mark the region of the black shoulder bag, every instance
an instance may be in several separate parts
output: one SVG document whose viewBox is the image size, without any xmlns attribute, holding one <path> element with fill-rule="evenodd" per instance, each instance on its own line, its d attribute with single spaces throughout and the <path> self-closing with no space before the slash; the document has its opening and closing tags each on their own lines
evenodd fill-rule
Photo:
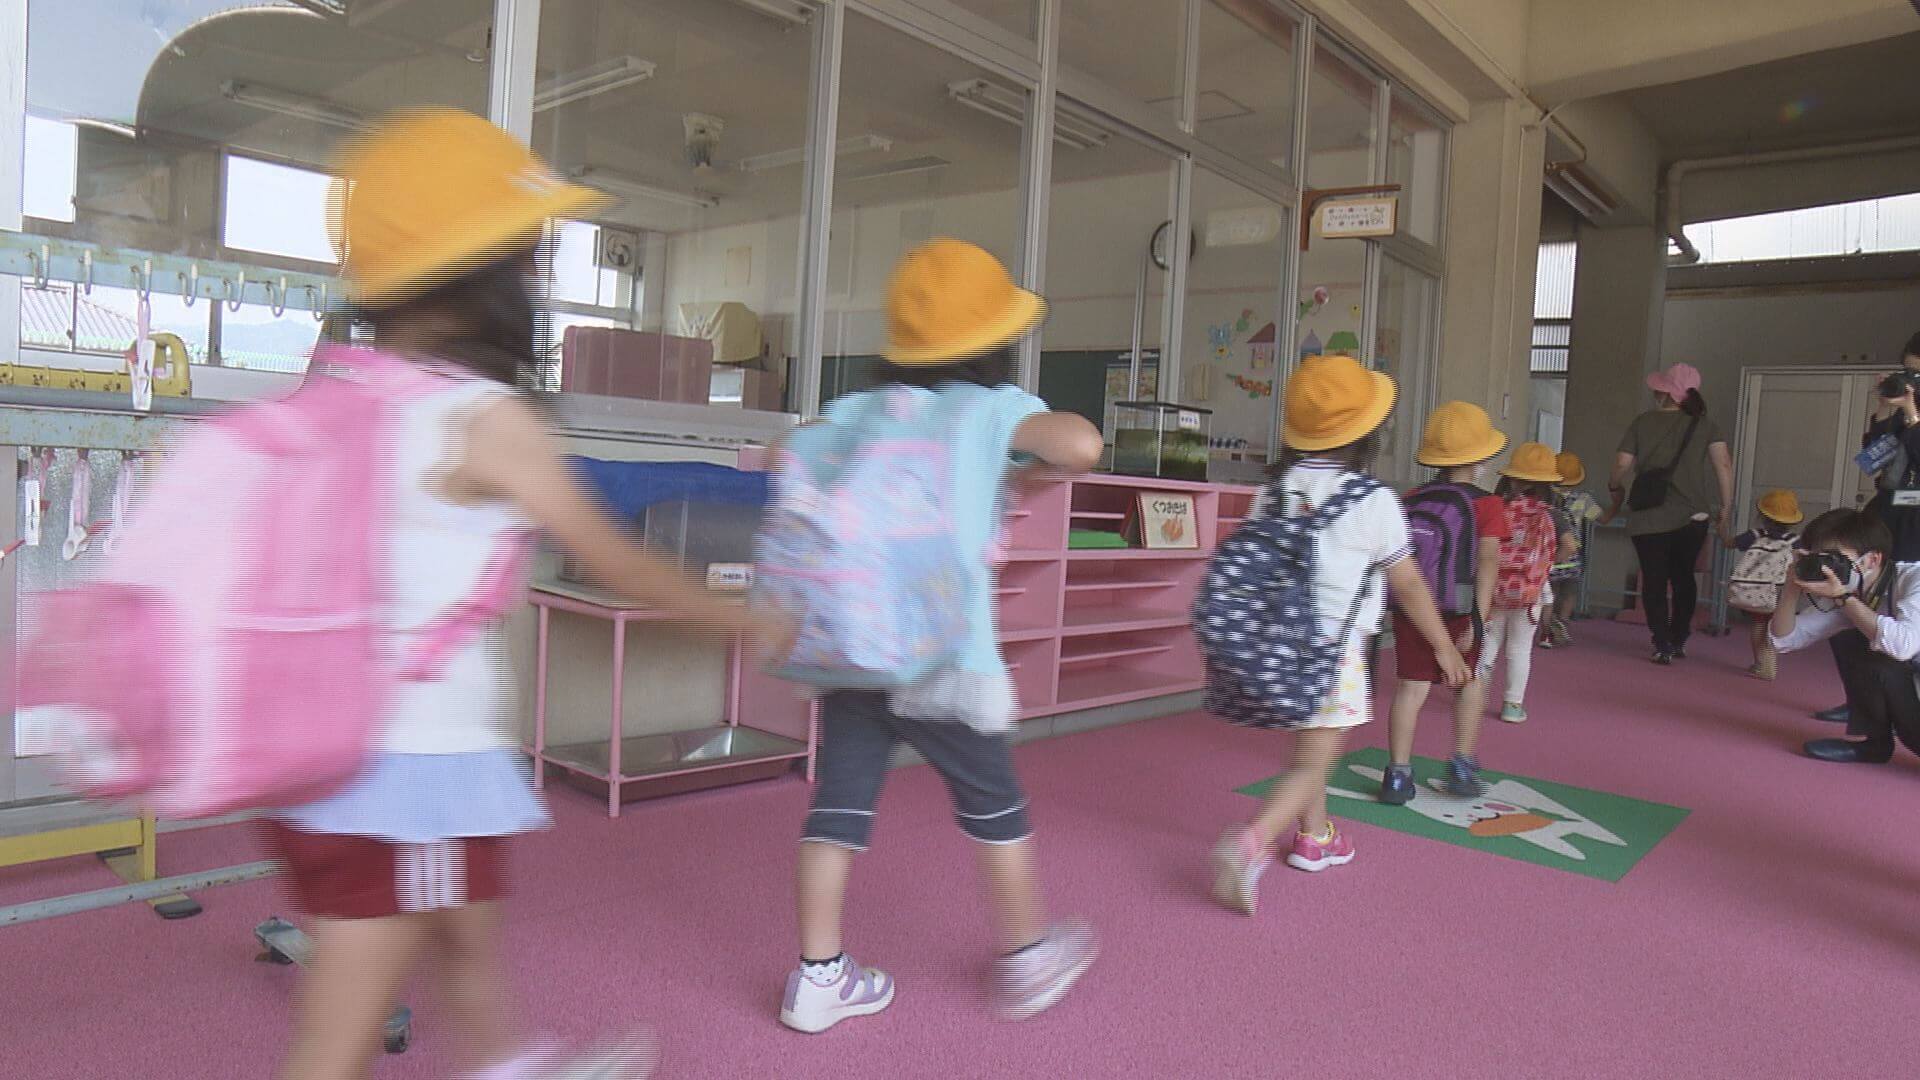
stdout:
<svg viewBox="0 0 1920 1080">
<path fill-rule="evenodd" d="M 1654 509 L 1664 504 L 1668 498 L 1673 474 L 1688 448 L 1701 419 L 1697 414 L 1690 419 L 1678 449 L 1665 467 L 1637 470 L 1627 497 L 1627 507 L 1633 511 L 1642 511 Z"/>
</svg>

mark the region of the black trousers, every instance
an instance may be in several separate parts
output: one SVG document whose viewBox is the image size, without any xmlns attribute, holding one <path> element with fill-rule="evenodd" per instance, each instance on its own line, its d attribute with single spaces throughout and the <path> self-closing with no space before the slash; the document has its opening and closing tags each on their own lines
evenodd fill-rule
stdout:
<svg viewBox="0 0 1920 1080">
<path fill-rule="evenodd" d="M 1920 693 L 1916 693 L 1913 666 L 1873 650 L 1862 632 L 1848 629 L 1830 640 L 1846 695 L 1849 712 L 1848 735 L 1865 741 L 1871 749 L 1891 751 L 1895 737 L 1910 750 L 1920 754 Z"/>
<path fill-rule="evenodd" d="M 1632 537 L 1640 568 L 1640 594 L 1655 648 L 1683 647 L 1690 636 L 1698 604 L 1698 589 L 1694 571 L 1709 531 L 1708 522 L 1692 522 L 1683 528 L 1667 532 Z"/>
</svg>

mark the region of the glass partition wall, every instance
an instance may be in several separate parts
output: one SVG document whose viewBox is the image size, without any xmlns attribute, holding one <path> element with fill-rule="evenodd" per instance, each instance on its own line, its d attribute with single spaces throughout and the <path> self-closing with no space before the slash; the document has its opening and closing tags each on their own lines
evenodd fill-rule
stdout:
<svg viewBox="0 0 1920 1080">
<path fill-rule="evenodd" d="M 408 104 L 448 105 L 490 115 L 566 172 L 621 199 L 595 221 L 555 223 L 551 245 L 547 388 L 570 389 L 566 342 L 575 328 L 622 327 L 673 341 L 706 337 L 716 363 L 707 401 L 806 412 L 865 381 L 884 338 L 883 291 L 893 261 L 916 242 L 944 234 L 980 242 L 1053 300 L 1051 317 L 1023 373 L 1024 384 L 1103 423 L 1117 396 L 1151 397 L 1212 407 L 1216 463 L 1256 462 L 1273 451 L 1279 386 L 1302 350 L 1347 351 L 1409 380 L 1432 356 L 1433 327 L 1410 331 L 1405 275 L 1424 275 L 1422 311 L 1437 311 L 1447 123 L 1348 51 L 1285 0 L 941 0 L 182 0 L 88 0 L 86 21 L 61 4 L 33 5 L 27 41 L 27 236 L 0 268 L 22 263 L 33 240 L 57 245 L 46 281 L 24 273 L 21 342 L 33 364 L 105 368 L 130 344 L 143 302 L 151 326 L 179 334 L 196 364 L 293 372 L 324 327 L 312 310 L 338 304 L 333 247 L 320 223 L 331 153 L 374 115 Z M 1302 189 L 1400 184 L 1400 234 L 1391 239 L 1299 242 Z M 88 249 L 99 254 L 90 284 L 73 261 Z"/>
</svg>

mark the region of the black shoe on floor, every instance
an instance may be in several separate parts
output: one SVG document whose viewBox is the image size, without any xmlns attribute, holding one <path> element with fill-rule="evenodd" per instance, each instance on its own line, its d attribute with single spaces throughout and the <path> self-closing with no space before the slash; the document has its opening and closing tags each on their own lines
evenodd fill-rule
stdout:
<svg viewBox="0 0 1920 1080">
<path fill-rule="evenodd" d="M 1671 652 L 1673 660 L 1684 660 L 1688 658 L 1685 644 L 1681 644 L 1672 647 Z"/>
<path fill-rule="evenodd" d="M 1844 702 L 1843 704 L 1824 710 L 1813 713 L 1812 717 L 1817 720 L 1830 723 L 1847 723 L 1850 719 L 1850 709 Z"/>
<path fill-rule="evenodd" d="M 1843 739 L 1822 739 L 1810 741 L 1804 745 L 1807 755 L 1818 760 L 1840 763 L 1884 763 L 1890 760 L 1892 753 L 1892 746 L 1880 747 L 1871 746 L 1867 742 Z"/>
<path fill-rule="evenodd" d="M 1663 646 L 1656 646 L 1652 655 L 1652 662 L 1657 665 L 1664 666 L 1670 666 L 1674 660 L 1674 654 L 1672 650 Z"/>
</svg>

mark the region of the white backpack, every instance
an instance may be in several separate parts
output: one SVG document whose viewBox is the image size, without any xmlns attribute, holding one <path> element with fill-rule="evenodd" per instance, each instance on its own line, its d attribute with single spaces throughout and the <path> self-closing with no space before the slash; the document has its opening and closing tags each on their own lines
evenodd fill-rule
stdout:
<svg viewBox="0 0 1920 1080">
<path fill-rule="evenodd" d="M 1734 564 L 1729 581 L 1728 604 L 1734 608 L 1758 614 L 1771 614 L 1778 605 L 1781 591 L 1794 559 L 1795 541 L 1792 537 L 1759 536 L 1749 548 L 1739 554 Z"/>
</svg>

